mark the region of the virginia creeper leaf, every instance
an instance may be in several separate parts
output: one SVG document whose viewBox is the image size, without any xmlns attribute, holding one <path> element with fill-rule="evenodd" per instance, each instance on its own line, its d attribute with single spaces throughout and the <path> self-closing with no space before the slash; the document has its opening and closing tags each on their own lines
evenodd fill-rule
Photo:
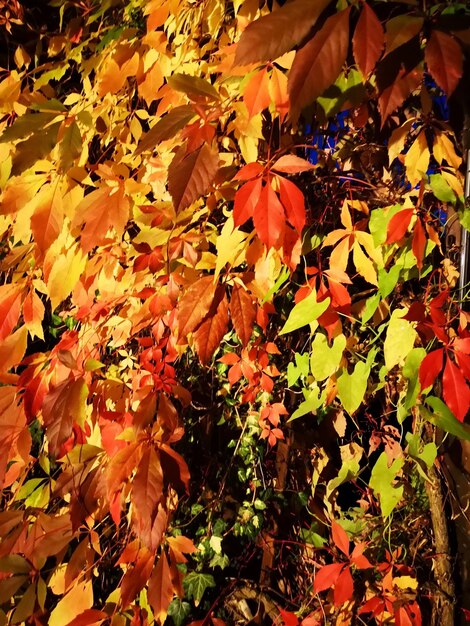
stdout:
<svg viewBox="0 0 470 626">
<path fill-rule="evenodd" d="M 256 310 L 251 296 L 246 289 L 235 283 L 232 292 L 230 302 L 230 313 L 235 330 L 243 346 L 246 346 L 252 335 L 254 322 L 256 317 Z"/>
<path fill-rule="evenodd" d="M 463 54 L 460 46 L 454 38 L 448 34 L 437 30 L 433 30 L 425 50 L 425 59 L 428 70 L 436 82 L 448 97 L 453 93 L 458 84 L 463 73 Z"/>
<path fill-rule="evenodd" d="M 216 287 L 212 276 L 204 276 L 190 286 L 180 301 L 178 314 L 179 330 L 179 335 L 181 339 L 185 340 L 188 334 L 193 331 L 202 321 L 209 311 L 213 301 Z"/>
<path fill-rule="evenodd" d="M 194 332 L 194 337 L 197 353 L 202 364 L 207 363 L 220 345 L 222 339 L 228 328 L 228 303 L 224 287 L 218 286 L 209 310 L 207 315 Z"/>
<path fill-rule="evenodd" d="M 181 160 L 174 158 L 168 169 L 168 188 L 171 195 L 176 212 L 179 213 L 189 206 L 208 190 L 215 177 L 218 169 L 219 157 L 218 153 L 210 148 L 205 142 L 201 147 L 185 156 Z"/>
<path fill-rule="evenodd" d="M 314 289 L 308 296 L 294 306 L 289 315 L 287 320 L 279 334 L 281 335 L 286 334 L 312 323 L 316 320 L 326 311 L 330 304 L 330 298 L 328 297 L 320 302 L 317 301 L 317 294 Z"/>
<path fill-rule="evenodd" d="M 380 56 L 384 46 L 384 31 L 381 23 L 372 8 L 365 2 L 362 6 L 361 12 L 352 41 L 353 47 L 354 58 L 364 77 L 368 77 L 373 70 Z"/>
<path fill-rule="evenodd" d="M 469 411 L 470 403 L 470 389 L 464 377 L 459 369 L 450 358 L 447 358 L 442 378 L 443 384 L 443 393 L 444 401 L 458 420 L 462 423 Z"/>
</svg>

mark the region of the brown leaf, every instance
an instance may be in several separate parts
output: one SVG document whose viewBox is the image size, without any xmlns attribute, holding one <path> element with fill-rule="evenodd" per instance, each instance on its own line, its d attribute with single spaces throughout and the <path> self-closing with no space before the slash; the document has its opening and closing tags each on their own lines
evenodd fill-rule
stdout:
<svg viewBox="0 0 470 626">
<path fill-rule="evenodd" d="M 168 169 L 168 188 L 173 200 L 175 211 L 178 213 L 188 207 L 196 200 L 206 192 L 214 179 L 218 169 L 219 156 L 217 152 L 212 150 L 205 142 L 201 147 L 183 157 L 180 161 L 177 155 L 173 160 Z"/>
<path fill-rule="evenodd" d="M 220 345 L 222 339 L 228 328 L 228 302 L 226 296 L 224 286 L 219 286 L 216 292 L 210 309 L 206 317 L 194 332 L 194 336 L 197 353 L 202 364 L 207 363 Z"/>
<path fill-rule="evenodd" d="M 238 43 L 235 58 L 235 65 L 243 65 L 276 59 L 302 42 L 322 12 L 330 2 L 330 0 L 294 0 L 274 12 L 250 23 L 243 33 Z"/>
<path fill-rule="evenodd" d="M 405 14 L 403 15 L 399 15 L 387 21 L 386 26 L 386 43 L 384 56 L 389 55 L 392 51 L 405 44 L 419 33 L 423 25 L 423 19 L 424 18 Z"/>
<path fill-rule="evenodd" d="M 253 331 L 253 327 L 256 316 L 256 310 L 252 298 L 246 289 L 235 283 L 232 292 L 230 302 L 230 312 L 234 328 L 243 346 L 246 346 L 250 339 Z"/>
<path fill-rule="evenodd" d="M 204 276 L 191 285 L 180 301 L 179 306 L 178 318 L 179 326 L 179 336 L 181 340 L 186 340 L 188 334 L 193 331 L 202 321 L 209 311 L 213 300 L 216 288 L 213 276 Z"/>
<path fill-rule="evenodd" d="M 381 23 L 372 9 L 367 3 L 364 3 L 355 31 L 353 38 L 353 52 L 355 60 L 364 77 L 368 77 L 373 70 L 380 56 L 384 46 L 384 31 Z"/>
<path fill-rule="evenodd" d="M 153 611 L 155 619 L 162 625 L 167 615 L 168 607 L 174 595 L 173 586 L 171 580 L 170 570 L 166 554 L 162 552 L 158 562 L 152 573 L 148 587 L 148 599 Z"/>
<path fill-rule="evenodd" d="M 163 474 L 159 458 L 153 447 L 148 447 L 145 451 L 138 466 L 132 485 L 133 518 L 136 520 L 137 528 L 143 536 L 149 536 L 153 519 L 155 514 L 157 505 L 163 493 Z"/>
<path fill-rule="evenodd" d="M 288 81 L 288 86 L 291 108 L 291 116 L 293 120 L 297 119 L 302 108 L 311 103 L 327 89 L 337 78 L 346 59 L 349 42 L 349 16 L 350 8 L 349 8 L 328 18 L 319 32 L 301 49 L 297 53 L 290 71 Z"/>
<path fill-rule="evenodd" d="M 134 154 L 138 155 L 148 150 L 152 150 L 161 142 L 172 138 L 190 122 L 196 115 L 196 113 L 191 105 L 181 105 L 171 110 L 152 127 L 144 136 L 141 140 Z"/>
<path fill-rule="evenodd" d="M 463 55 L 460 45 L 449 35 L 440 31 L 433 30 L 425 50 L 425 59 L 428 70 L 438 85 L 445 93 L 449 97 L 454 91 L 462 76 L 463 70 Z"/>
<path fill-rule="evenodd" d="M 422 71 L 416 68 L 407 74 L 400 73 L 396 80 L 380 94 L 378 101 L 379 109 L 382 119 L 381 128 L 387 119 L 421 83 L 422 77 Z"/>
<path fill-rule="evenodd" d="M 129 568 L 126 572 L 121 583 L 121 598 L 122 608 L 125 609 L 134 599 L 147 583 L 151 574 L 154 560 L 154 556 L 147 548 L 142 548 L 139 552 L 134 566 Z"/>
</svg>

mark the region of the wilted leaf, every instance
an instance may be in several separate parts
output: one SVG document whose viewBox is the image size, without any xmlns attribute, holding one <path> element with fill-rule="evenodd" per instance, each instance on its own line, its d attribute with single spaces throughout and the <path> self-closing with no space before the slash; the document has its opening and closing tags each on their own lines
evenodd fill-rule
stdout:
<svg viewBox="0 0 470 626">
<path fill-rule="evenodd" d="M 181 73 L 171 75 L 167 80 L 168 83 L 172 89 L 183 92 L 190 98 L 201 97 L 208 98 L 211 100 L 219 100 L 219 94 L 213 86 L 212 84 L 200 77 Z"/>
</svg>

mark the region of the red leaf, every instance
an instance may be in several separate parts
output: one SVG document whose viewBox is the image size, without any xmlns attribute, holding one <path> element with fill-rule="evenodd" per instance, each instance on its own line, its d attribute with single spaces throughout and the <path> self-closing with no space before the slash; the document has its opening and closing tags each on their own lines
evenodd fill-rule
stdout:
<svg viewBox="0 0 470 626">
<path fill-rule="evenodd" d="M 96 625 L 101 624 L 104 620 L 110 618 L 107 614 L 102 611 L 95 609 L 87 609 L 80 614 L 71 621 L 67 623 L 67 626 L 92 626 Z"/>
<path fill-rule="evenodd" d="M 419 379 L 422 391 L 433 384 L 436 378 L 442 369 L 443 363 L 444 350 L 442 349 L 435 350 L 426 355 L 426 356 L 421 363 L 419 371 Z"/>
<path fill-rule="evenodd" d="M 252 179 L 258 176 L 263 172 L 264 168 L 260 163 L 256 162 L 251 162 L 242 167 L 233 178 L 235 180 L 239 180 L 244 181 Z"/>
<path fill-rule="evenodd" d="M 246 346 L 250 339 L 253 331 L 253 327 L 256 316 L 256 309 L 254 305 L 253 300 L 248 291 L 236 283 L 232 290 L 230 302 L 230 312 L 234 328 L 243 346 Z M 239 360 L 237 356 L 237 361 Z"/>
<path fill-rule="evenodd" d="M 353 38 L 353 52 L 355 60 L 364 77 L 368 77 L 375 67 L 383 49 L 385 40 L 384 31 L 381 23 L 374 12 L 367 3 L 364 3 L 355 31 Z"/>
<path fill-rule="evenodd" d="M 426 244 L 427 241 L 426 234 L 420 219 L 418 219 L 415 225 L 413 233 L 412 246 L 412 250 L 417 262 L 417 267 L 421 270 L 423 266 L 423 261 Z"/>
<path fill-rule="evenodd" d="M 123 483 L 127 481 L 132 474 L 136 466 L 139 462 L 143 452 L 142 447 L 138 442 L 131 442 L 124 448 L 118 451 L 111 459 L 109 463 L 106 476 L 107 480 L 108 497 L 110 500 L 115 493 L 121 490 Z"/>
<path fill-rule="evenodd" d="M 310 163 L 304 159 L 294 155 L 284 155 L 279 158 L 272 166 L 272 170 L 288 174 L 296 174 L 315 169 L 315 166 Z"/>
<path fill-rule="evenodd" d="M 228 303 L 224 287 L 219 286 L 216 292 L 211 306 L 207 316 L 197 328 L 194 333 L 195 344 L 197 353 L 202 364 L 204 364 L 208 362 L 220 344 L 224 335 L 227 331 L 228 325 Z"/>
<path fill-rule="evenodd" d="M 425 50 L 425 60 L 429 71 L 432 76 L 441 89 L 445 92 L 448 97 L 452 94 L 458 84 L 463 72 L 463 56 L 461 48 L 457 42 L 449 35 L 441 31 L 433 30 Z"/>
<path fill-rule="evenodd" d="M 291 107 L 291 117 L 296 121 L 301 110 L 322 94 L 337 78 L 346 59 L 349 41 L 349 15 L 350 7 L 328 18 L 318 33 L 302 48 L 297 52 L 289 74 L 288 83 L 288 89 Z"/>
<path fill-rule="evenodd" d="M 304 226 L 306 221 L 305 204 L 304 195 L 298 187 L 290 181 L 280 176 L 276 176 L 280 187 L 280 199 L 285 209 L 285 212 L 288 220 L 299 234 L 300 235 Z"/>
<path fill-rule="evenodd" d="M 260 239 L 268 248 L 275 247 L 280 247 L 282 244 L 282 237 L 285 225 L 285 218 L 284 209 L 277 195 L 268 182 L 263 188 L 258 202 L 254 209 L 253 220 L 255 228 Z"/>
<path fill-rule="evenodd" d="M 352 598 L 354 590 L 353 581 L 349 565 L 342 571 L 337 580 L 335 584 L 334 595 L 334 605 L 339 606 Z"/>
<path fill-rule="evenodd" d="M 247 182 L 237 190 L 235 197 L 233 213 L 234 225 L 239 226 L 245 223 L 250 218 L 253 216 L 255 207 L 259 201 L 262 190 L 262 182 L 261 178 Z"/>
<path fill-rule="evenodd" d="M 409 226 L 412 217 L 414 213 L 414 208 L 409 209 L 405 209 L 395 214 L 389 221 L 387 229 L 387 237 L 386 244 L 391 244 L 400 240 L 405 234 Z"/>
<path fill-rule="evenodd" d="M 350 550 L 350 542 L 347 534 L 340 524 L 333 520 L 332 525 L 332 536 L 333 542 L 337 548 L 343 552 L 349 558 Z"/>
<path fill-rule="evenodd" d="M 235 59 L 235 65 L 243 65 L 276 59 L 299 44 L 309 32 L 319 16 L 329 3 L 330 0 L 294 0 L 277 10 L 250 23 L 243 33 L 238 44 Z"/>
<path fill-rule="evenodd" d="M 381 128 L 387 119 L 404 101 L 418 86 L 421 82 L 422 76 L 422 71 L 416 68 L 407 74 L 402 71 L 397 77 L 395 81 L 380 94 L 378 101 L 380 114 L 382 119 Z"/>
<path fill-rule="evenodd" d="M 327 589 L 331 588 L 336 582 L 341 572 L 345 565 L 344 563 L 335 563 L 323 566 L 316 574 L 314 580 L 314 593 L 318 593 Z"/>
<path fill-rule="evenodd" d="M 461 352 L 456 351 L 455 354 L 456 359 L 459 366 L 462 371 L 463 375 L 470 381 L 470 356 L 465 354 Z"/>
<path fill-rule="evenodd" d="M 247 84 L 244 90 L 243 98 L 247 108 L 248 112 L 250 118 L 259 113 L 269 106 L 271 100 L 269 92 L 269 80 L 266 68 L 254 74 Z"/>
<path fill-rule="evenodd" d="M 459 421 L 463 422 L 469 410 L 470 404 L 470 389 L 466 382 L 464 377 L 460 371 L 450 358 L 447 358 L 446 365 L 444 369 L 443 380 L 443 393 L 444 401 Z"/>
<path fill-rule="evenodd" d="M 188 334 L 193 331 L 202 321 L 208 313 L 213 302 L 216 286 L 213 276 L 204 276 L 192 284 L 181 299 L 179 305 L 178 317 L 179 329 L 179 337 L 184 341 Z"/>
<path fill-rule="evenodd" d="M 185 156 L 181 159 L 177 154 L 168 168 L 168 189 L 171 194 L 176 213 L 178 213 L 188 207 L 206 192 L 213 181 L 218 170 L 219 154 L 204 143 L 201 147 Z"/>
<path fill-rule="evenodd" d="M 294 613 L 279 608 L 279 612 L 281 615 L 283 622 L 284 626 L 296 626 L 300 623 L 297 617 Z"/>
</svg>

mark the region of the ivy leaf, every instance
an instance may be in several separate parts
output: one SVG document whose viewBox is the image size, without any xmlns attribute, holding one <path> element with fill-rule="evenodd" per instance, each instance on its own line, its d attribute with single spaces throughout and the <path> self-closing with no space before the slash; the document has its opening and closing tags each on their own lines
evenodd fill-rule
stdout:
<svg viewBox="0 0 470 626">
<path fill-rule="evenodd" d="M 359 361 L 356 365 L 352 374 L 345 371 L 338 377 L 337 382 L 338 396 L 344 409 L 351 415 L 358 409 L 364 398 L 367 387 L 368 379 L 370 372 L 370 368 L 366 363 Z"/>
<path fill-rule="evenodd" d="M 176 213 L 179 213 L 189 206 L 206 192 L 213 181 L 218 170 L 219 156 L 217 152 L 212 150 L 205 142 L 201 147 L 180 159 L 177 154 L 168 168 L 168 188 L 172 198 Z"/>
<path fill-rule="evenodd" d="M 318 0 L 314 2 L 310 0 L 293 0 L 272 13 L 261 17 L 248 25 L 243 32 L 237 47 L 235 59 L 235 65 L 245 65 L 275 59 L 287 52 L 302 41 L 331 0 Z"/>
<path fill-rule="evenodd" d="M 279 335 L 287 334 L 314 322 L 316 320 L 326 311 L 330 304 L 330 298 L 328 297 L 320 302 L 317 301 L 317 294 L 314 289 L 309 295 L 300 302 L 296 304 L 290 313 L 286 322 L 280 332 Z"/>
<path fill-rule="evenodd" d="M 361 12 L 352 41 L 354 58 L 364 77 L 367 78 L 375 67 L 379 59 L 384 46 L 384 31 L 381 23 L 372 8 L 365 2 L 362 6 Z"/>
<path fill-rule="evenodd" d="M 311 103 L 327 89 L 337 78 L 346 59 L 349 41 L 349 17 L 350 7 L 328 18 L 319 32 L 302 48 L 297 53 L 289 73 L 288 84 L 292 120 L 297 120 L 300 112 L 304 107 Z"/>
<path fill-rule="evenodd" d="M 372 470 L 369 486 L 379 498 L 382 515 L 384 519 L 388 517 L 403 497 L 404 487 L 395 485 L 396 477 L 403 464 L 403 459 L 398 458 L 394 460 L 389 468 L 386 452 L 382 452 Z"/>
<path fill-rule="evenodd" d="M 189 603 L 182 601 L 178 598 L 174 598 L 170 604 L 168 608 L 168 614 L 172 619 L 175 625 L 176 626 L 182 626 L 185 622 L 190 614 L 191 610 L 191 606 Z"/>
<path fill-rule="evenodd" d="M 183 581 L 183 585 L 188 598 L 193 598 L 196 607 L 198 606 L 207 588 L 215 587 L 215 582 L 212 575 L 195 572 L 190 572 Z"/>
<path fill-rule="evenodd" d="M 453 37 L 446 33 L 437 30 L 433 30 L 425 50 L 425 59 L 428 70 L 436 82 L 448 97 L 453 93 L 459 82 L 463 73 L 463 54 L 460 46 Z"/>
</svg>

